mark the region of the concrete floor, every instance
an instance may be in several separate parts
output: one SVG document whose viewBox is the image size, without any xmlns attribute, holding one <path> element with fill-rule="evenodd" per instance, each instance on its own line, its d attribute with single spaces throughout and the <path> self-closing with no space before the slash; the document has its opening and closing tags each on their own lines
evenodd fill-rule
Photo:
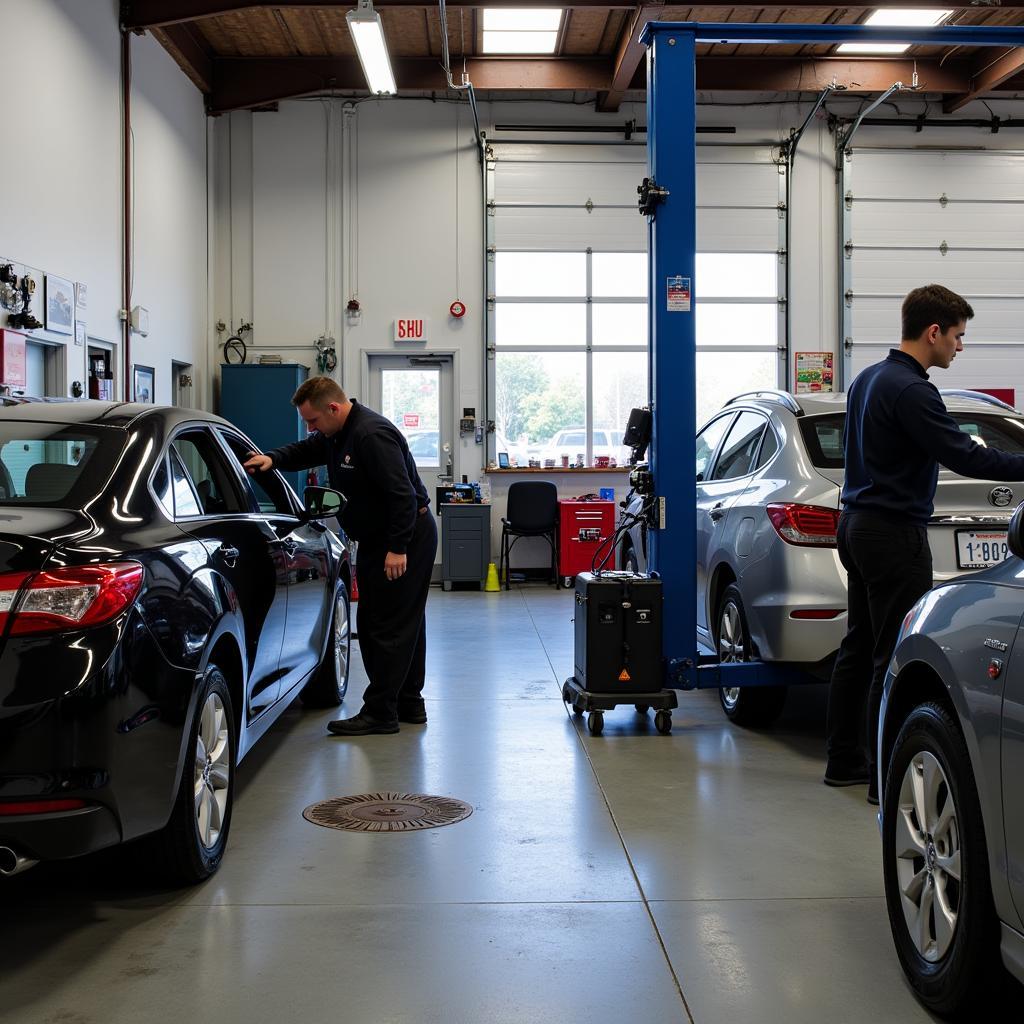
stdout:
<svg viewBox="0 0 1024 1024">
<path fill-rule="evenodd" d="M 595 739 L 563 708 L 559 686 L 572 667 L 572 595 L 532 586 L 501 595 L 435 592 L 429 606 L 428 727 L 403 726 L 400 736 L 340 740 L 324 733 L 330 714 L 291 707 L 241 767 L 227 860 L 212 881 L 191 891 L 157 891 L 124 869 L 123 853 L 40 867 L 0 886 L 0 1020 L 28 1024 L 329 1021 L 349 1024 L 687 1022 L 706 1024 L 930 1021 L 904 984 L 890 938 L 882 892 L 877 827 L 863 787 L 832 791 L 821 784 L 825 688 L 795 691 L 779 724 L 760 735 L 727 724 L 714 693 L 682 694 L 669 738 L 626 707 L 606 715 L 604 736 Z M 446 828 L 404 835 L 345 833 L 314 826 L 301 817 L 302 808 L 322 798 L 391 789 L 455 796 L 475 806 L 470 819 Z M 357 711 L 365 677 L 356 656 L 346 714 Z"/>
</svg>

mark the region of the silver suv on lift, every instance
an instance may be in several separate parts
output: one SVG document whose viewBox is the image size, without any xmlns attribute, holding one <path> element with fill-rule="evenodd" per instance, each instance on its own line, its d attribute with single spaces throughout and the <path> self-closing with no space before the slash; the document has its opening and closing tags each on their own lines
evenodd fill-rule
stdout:
<svg viewBox="0 0 1024 1024">
<path fill-rule="evenodd" d="M 838 556 L 836 536 L 844 471 L 843 437 L 846 409 L 846 394 L 796 396 L 771 390 L 737 395 L 696 434 L 697 565 L 697 640 L 716 651 L 723 663 L 750 660 L 791 663 L 826 681 L 830 676 L 832 660 L 846 631 L 847 580 Z M 936 582 L 997 564 L 1007 556 L 1007 528 L 1013 508 L 1024 496 L 1024 487 L 967 479 L 942 469 L 929 531 Z M 947 408 L 962 429 L 978 442 L 1015 453 L 1024 453 L 1024 414 L 982 392 L 942 391 Z M 719 691 L 723 710 L 732 721 L 744 725 L 768 724 L 782 711 L 787 687 L 725 688 Z M 647 525 L 637 521 L 622 538 L 619 554 L 620 565 L 646 572 Z M 645 499 L 631 494 L 624 504 L 625 516 L 639 516 Z"/>
</svg>

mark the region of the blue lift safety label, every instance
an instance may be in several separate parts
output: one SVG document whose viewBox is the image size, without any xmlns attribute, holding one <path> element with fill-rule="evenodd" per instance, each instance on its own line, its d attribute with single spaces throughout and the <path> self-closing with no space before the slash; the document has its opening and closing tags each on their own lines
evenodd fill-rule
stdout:
<svg viewBox="0 0 1024 1024">
<path fill-rule="evenodd" d="M 678 276 L 669 276 L 667 280 L 667 312 L 691 312 L 691 278 Z"/>
</svg>

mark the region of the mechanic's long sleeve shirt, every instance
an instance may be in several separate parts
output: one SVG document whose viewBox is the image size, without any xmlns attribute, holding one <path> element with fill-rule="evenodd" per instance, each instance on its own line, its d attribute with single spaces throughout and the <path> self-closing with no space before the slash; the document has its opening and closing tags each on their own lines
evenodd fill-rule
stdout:
<svg viewBox="0 0 1024 1024">
<path fill-rule="evenodd" d="M 841 499 L 847 511 L 870 511 L 910 524 L 926 526 L 933 512 L 939 465 L 969 478 L 1005 481 L 1024 481 L 1024 455 L 1006 453 L 981 445 L 962 431 L 947 411 L 940 394 L 921 365 L 910 355 L 894 348 L 884 360 L 864 370 L 854 381 L 849 393 L 844 437 L 845 459 L 845 481 Z"/>
<path fill-rule="evenodd" d="M 348 535 L 362 544 L 382 548 L 397 554 L 406 553 L 419 511 L 429 506 L 429 498 L 403 434 L 388 419 L 354 401 L 342 430 L 329 437 L 315 432 L 307 438 L 267 452 L 275 468 L 290 472 L 326 465 L 331 486 L 343 493 L 349 501 L 342 515 L 342 525 Z"/>
</svg>

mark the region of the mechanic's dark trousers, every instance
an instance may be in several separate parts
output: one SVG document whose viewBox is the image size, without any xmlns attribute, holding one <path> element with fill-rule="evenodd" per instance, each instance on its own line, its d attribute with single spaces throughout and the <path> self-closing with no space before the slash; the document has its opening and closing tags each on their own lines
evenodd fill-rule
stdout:
<svg viewBox="0 0 1024 1024">
<path fill-rule="evenodd" d="M 383 568 L 387 549 L 360 543 L 357 564 L 359 591 L 357 611 L 357 629 L 362 660 L 370 682 L 364 693 L 362 712 L 376 719 L 390 722 L 396 719 L 399 706 L 411 711 L 422 708 L 422 692 L 425 675 L 425 609 L 437 547 L 437 528 L 430 510 L 417 517 L 413 536 L 407 551 L 407 572 L 397 580 L 389 581 Z"/>
<path fill-rule="evenodd" d="M 838 527 L 838 554 L 849 575 L 848 630 L 840 648 L 831 678 L 827 720 L 829 762 L 839 768 L 853 768 L 866 762 L 874 777 L 880 704 L 885 676 L 904 617 L 917 600 L 932 587 L 932 558 L 925 528 L 904 524 L 867 512 L 843 512 Z"/>
</svg>

